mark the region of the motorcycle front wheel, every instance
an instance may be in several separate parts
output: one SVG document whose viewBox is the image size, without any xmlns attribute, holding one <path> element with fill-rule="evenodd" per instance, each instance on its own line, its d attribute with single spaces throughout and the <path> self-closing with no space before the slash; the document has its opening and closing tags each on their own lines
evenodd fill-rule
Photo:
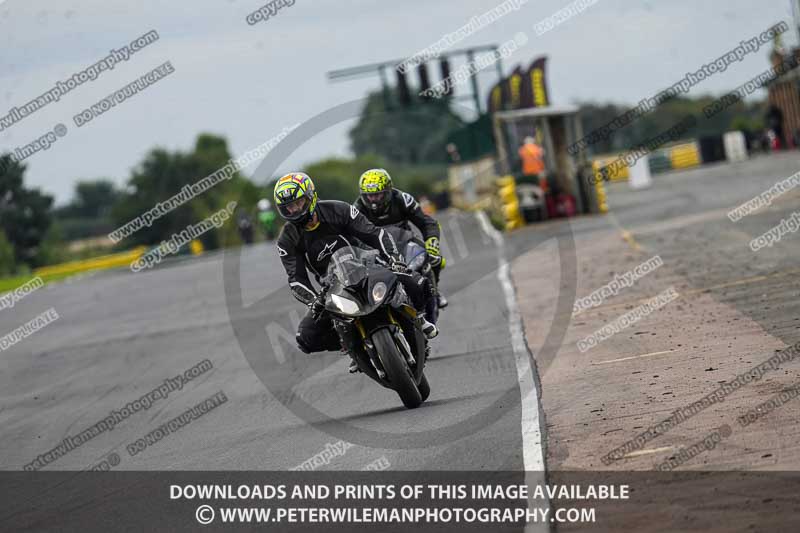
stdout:
<svg viewBox="0 0 800 533">
<path fill-rule="evenodd" d="M 392 334 L 388 328 L 382 328 L 372 333 L 372 340 L 389 382 L 397 393 L 405 406 L 410 409 L 419 407 L 424 400 L 413 375 Z"/>
</svg>

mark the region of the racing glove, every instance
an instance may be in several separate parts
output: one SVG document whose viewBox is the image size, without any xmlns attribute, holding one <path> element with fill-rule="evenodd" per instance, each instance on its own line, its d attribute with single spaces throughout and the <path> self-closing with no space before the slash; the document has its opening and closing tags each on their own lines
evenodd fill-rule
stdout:
<svg viewBox="0 0 800 533">
<path fill-rule="evenodd" d="M 391 258 L 390 265 L 391 270 L 397 273 L 408 273 L 408 267 L 404 260 L 401 256 L 395 256 Z"/>
<path fill-rule="evenodd" d="M 434 266 L 440 264 L 442 260 L 440 249 L 439 238 L 434 236 L 428 238 L 425 242 L 426 251 L 429 257 L 431 262 Z"/>
<path fill-rule="evenodd" d="M 322 315 L 325 309 L 324 300 L 318 296 L 308 305 L 311 311 L 312 318 L 316 321 L 318 321 Z"/>
<path fill-rule="evenodd" d="M 309 303 L 309 307 L 311 311 L 312 317 L 314 321 L 318 321 L 324 313 L 325 309 L 325 300 L 329 289 L 329 285 L 323 284 L 321 292 L 315 296 L 313 300 Z"/>
</svg>

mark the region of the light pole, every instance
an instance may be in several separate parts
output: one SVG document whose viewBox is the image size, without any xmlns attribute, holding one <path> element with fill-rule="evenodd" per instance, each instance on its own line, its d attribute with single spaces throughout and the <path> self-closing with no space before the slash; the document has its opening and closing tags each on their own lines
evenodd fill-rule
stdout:
<svg viewBox="0 0 800 533">
<path fill-rule="evenodd" d="M 798 39 L 798 47 L 800 47 L 800 0 L 790 0 L 791 7 L 794 24 Z"/>
</svg>

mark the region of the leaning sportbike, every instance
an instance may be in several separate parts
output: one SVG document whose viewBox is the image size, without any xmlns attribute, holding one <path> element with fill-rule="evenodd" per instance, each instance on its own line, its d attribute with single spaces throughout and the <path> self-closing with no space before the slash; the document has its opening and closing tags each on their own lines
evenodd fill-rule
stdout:
<svg viewBox="0 0 800 533">
<path fill-rule="evenodd" d="M 395 274 L 380 257 L 377 251 L 345 245 L 332 255 L 326 276 L 322 282 L 323 313 L 330 315 L 342 342 L 361 371 L 379 384 L 396 392 L 407 408 L 417 408 L 429 397 L 430 389 L 424 370 L 428 354 L 427 340 L 418 323 L 416 310 L 411 306 L 402 285 Z"/>
</svg>

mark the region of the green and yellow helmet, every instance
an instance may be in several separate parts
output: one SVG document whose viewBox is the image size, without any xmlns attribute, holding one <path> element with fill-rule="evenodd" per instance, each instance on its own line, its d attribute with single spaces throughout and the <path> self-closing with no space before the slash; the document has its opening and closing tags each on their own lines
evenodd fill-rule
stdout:
<svg viewBox="0 0 800 533">
<path fill-rule="evenodd" d="M 379 215 L 385 212 L 390 205 L 393 187 L 392 178 L 386 170 L 382 169 L 371 169 L 364 172 L 359 179 L 359 189 L 363 204 L 373 215 Z"/>
<path fill-rule="evenodd" d="M 306 173 L 294 172 L 285 175 L 278 180 L 274 189 L 274 203 L 280 215 L 288 221 L 300 225 L 305 225 L 313 215 L 317 205 L 317 194 L 312 180 Z"/>
</svg>

